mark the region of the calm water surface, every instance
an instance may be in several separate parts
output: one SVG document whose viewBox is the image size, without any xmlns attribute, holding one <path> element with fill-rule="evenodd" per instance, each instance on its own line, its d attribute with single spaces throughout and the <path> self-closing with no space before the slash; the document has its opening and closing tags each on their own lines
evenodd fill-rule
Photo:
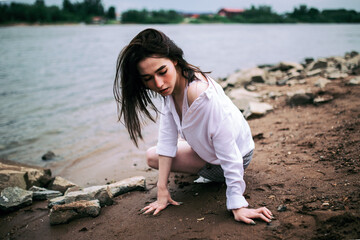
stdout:
<svg viewBox="0 0 360 240">
<path fill-rule="evenodd" d="M 116 122 L 116 106 L 113 99 L 112 90 L 116 59 L 119 52 L 138 32 L 147 27 L 155 27 L 165 32 L 184 50 L 186 59 L 191 63 L 200 67 L 205 71 L 212 71 L 212 77 L 225 77 L 238 69 L 250 67 L 260 64 L 276 63 L 280 61 L 303 61 L 305 57 L 326 57 L 334 55 L 341 55 L 350 50 L 360 51 L 360 25 L 243 25 L 233 24 L 225 25 L 156 25 L 86 26 L 82 25 L 70 26 L 52 26 L 8 27 L 0 28 L 0 79 L 1 83 L 0 94 L 0 157 L 20 162 L 45 166 L 40 157 L 48 150 L 54 151 L 58 156 L 58 161 L 73 161 L 96 153 L 112 146 L 127 154 L 123 160 L 141 152 L 146 146 L 138 150 L 132 146 L 123 127 Z M 147 146 L 156 143 L 156 126 L 144 131 L 148 139 Z"/>
</svg>

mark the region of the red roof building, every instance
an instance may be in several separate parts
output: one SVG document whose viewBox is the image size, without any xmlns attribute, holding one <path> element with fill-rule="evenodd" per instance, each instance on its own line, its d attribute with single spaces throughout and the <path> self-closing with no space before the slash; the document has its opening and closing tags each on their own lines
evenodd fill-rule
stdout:
<svg viewBox="0 0 360 240">
<path fill-rule="evenodd" d="M 244 9 L 239 9 L 227 8 L 223 8 L 218 11 L 218 15 L 223 16 L 230 17 L 234 16 L 239 15 L 245 11 Z"/>
</svg>

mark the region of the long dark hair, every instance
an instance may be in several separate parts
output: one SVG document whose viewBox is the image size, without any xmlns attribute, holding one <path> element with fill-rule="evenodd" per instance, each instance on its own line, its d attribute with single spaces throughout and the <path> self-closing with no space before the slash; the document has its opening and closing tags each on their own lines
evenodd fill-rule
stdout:
<svg viewBox="0 0 360 240">
<path fill-rule="evenodd" d="M 199 68 L 187 63 L 183 56 L 183 51 L 168 37 L 160 31 L 153 29 L 145 29 L 135 36 L 127 46 L 123 48 L 119 55 L 117 60 L 115 80 L 114 79 L 113 91 L 117 106 L 118 119 L 121 123 L 122 116 L 124 119 L 124 123 L 129 133 L 131 139 L 138 147 L 138 138 L 143 139 L 141 129 L 145 122 L 146 117 L 154 122 L 158 115 L 159 111 L 150 99 L 157 94 L 146 88 L 142 81 L 137 67 L 139 62 L 148 57 L 154 56 L 169 59 L 177 62 L 177 68 L 188 82 L 192 81 L 196 78 L 194 73 L 198 72 L 205 76 L 203 72 Z M 151 114 L 148 107 L 156 113 L 155 119 Z"/>
</svg>

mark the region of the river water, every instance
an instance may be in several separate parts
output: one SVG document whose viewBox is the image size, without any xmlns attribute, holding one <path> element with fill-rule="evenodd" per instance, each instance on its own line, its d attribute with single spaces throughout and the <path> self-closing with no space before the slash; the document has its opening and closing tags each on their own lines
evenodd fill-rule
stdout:
<svg viewBox="0 0 360 240">
<path fill-rule="evenodd" d="M 145 148 L 156 143 L 157 126 L 153 124 L 144 130 L 146 142 L 137 149 L 132 145 L 123 126 L 116 121 L 116 107 L 112 93 L 112 87 L 115 71 L 115 65 L 118 53 L 138 32 L 147 27 L 153 27 L 162 30 L 176 42 L 184 51 L 186 60 L 206 71 L 211 71 L 214 78 L 225 77 L 236 70 L 262 64 L 272 64 L 281 61 L 303 61 L 305 57 L 325 57 L 342 54 L 352 50 L 360 51 L 360 25 L 324 25 L 310 24 L 268 25 L 215 24 L 211 25 L 139 25 L 95 26 L 78 25 L 64 26 L 24 26 L 0 28 L 0 137 L 0 157 L 19 162 L 44 166 L 49 164 L 41 160 L 41 156 L 50 149 L 57 155 L 56 162 L 67 162 L 97 156 L 99 161 L 103 161 L 104 155 L 99 154 L 110 149 L 119 152 L 116 161 L 128 161 L 133 158 L 141 159 Z"/>
</svg>

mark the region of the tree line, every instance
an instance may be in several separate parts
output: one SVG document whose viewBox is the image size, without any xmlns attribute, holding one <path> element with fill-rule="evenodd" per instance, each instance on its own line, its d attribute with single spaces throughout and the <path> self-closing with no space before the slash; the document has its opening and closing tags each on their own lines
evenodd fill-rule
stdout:
<svg viewBox="0 0 360 240">
<path fill-rule="evenodd" d="M 13 2 L 9 4 L 0 3 L 0 23 L 15 23 L 19 22 L 34 23 L 51 23 L 64 22 L 62 23 L 71 22 L 82 22 L 89 23 L 92 21 L 92 17 L 99 16 L 111 20 L 116 19 L 115 8 L 111 6 L 106 12 L 100 0 L 85 0 L 82 2 L 73 3 L 69 0 L 63 0 L 62 8 L 55 6 L 46 6 L 44 0 L 36 0 L 34 4 L 17 3 Z"/>
<path fill-rule="evenodd" d="M 186 21 L 190 23 L 255 23 L 332 23 L 360 23 L 360 13 L 353 10 L 337 9 L 339 10 L 326 10 L 320 11 L 315 8 L 309 8 L 305 5 L 301 5 L 297 8 L 294 8 L 293 12 L 282 14 L 278 14 L 272 10 L 271 6 L 261 5 L 257 7 L 253 6 L 240 14 L 234 15 L 228 17 L 215 14 L 201 14 L 196 18 L 185 19 L 184 14 L 181 14 L 172 10 L 168 11 L 161 10 L 159 11 L 148 11 L 145 9 L 140 11 L 136 10 L 129 10 L 122 13 L 122 23 L 180 23 Z"/>
<path fill-rule="evenodd" d="M 191 23 L 283 23 L 360 23 L 360 13 L 353 10 L 338 9 L 336 10 L 319 10 L 315 8 L 309 8 L 305 5 L 300 5 L 299 7 L 295 7 L 293 11 L 283 14 L 279 14 L 273 11 L 271 6 L 261 5 L 257 7 L 253 6 L 239 14 L 228 16 L 221 16 L 217 14 L 201 14 L 195 18 L 188 18 L 185 14 L 172 10 L 149 11 L 145 9 L 141 10 L 128 10 L 121 13 L 121 23 L 132 23 L 151 24 L 158 23 L 162 24 L 169 23 L 180 23 L 184 22 Z M 0 3 L 0 23 L 4 24 L 21 22 L 32 23 L 82 22 L 89 23 L 92 21 L 92 17 L 98 16 L 108 20 L 115 20 L 116 16 L 115 7 L 111 6 L 108 10 L 105 10 L 100 0 L 85 0 L 82 2 L 73 3 L 69 0 L 64 0 L 61 8 L 57 6 L 46 6 L 44 0 L 36 0 L 34 4 L 14 3 L 8 4 Z"/>
</svg>

